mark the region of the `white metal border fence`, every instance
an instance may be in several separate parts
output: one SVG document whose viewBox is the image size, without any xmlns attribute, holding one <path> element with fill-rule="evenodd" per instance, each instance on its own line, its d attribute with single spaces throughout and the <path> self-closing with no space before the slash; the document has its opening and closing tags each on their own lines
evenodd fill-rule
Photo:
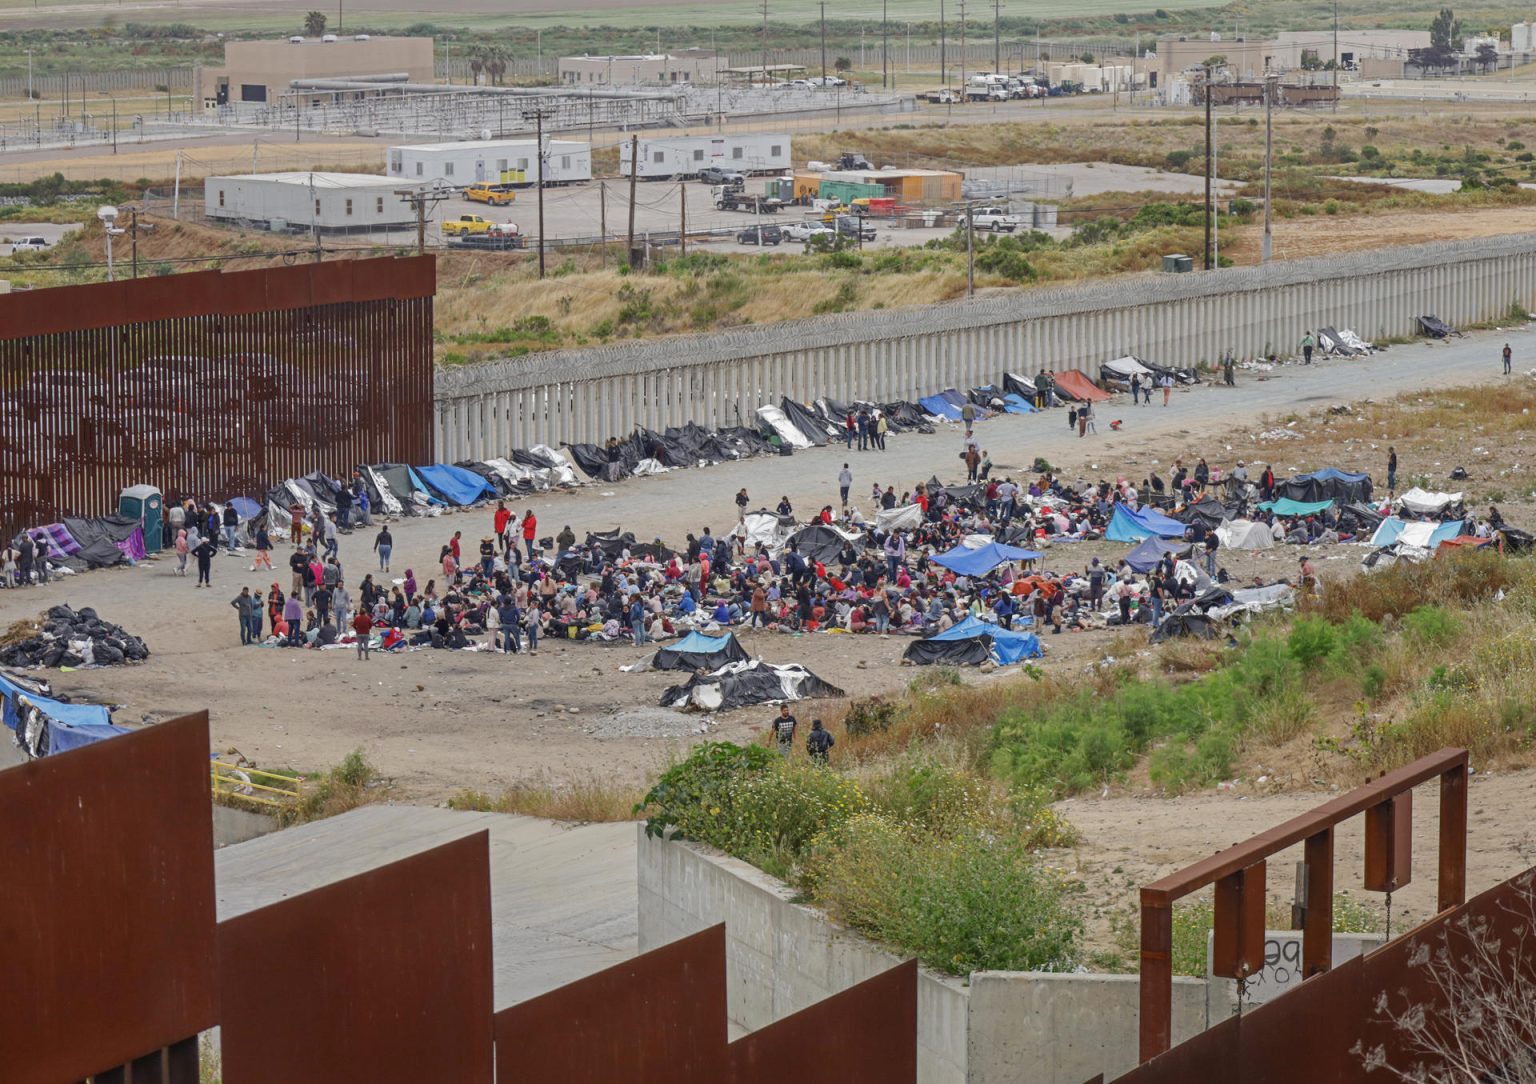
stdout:
<svg viewBox="0 0 1536 1084">
<path fill-rule="evenodd" d="M 960 302 L 904 309 L 850 313 L 700 335 L 549 352 L 437 372 L 437 447 L 441 461 L 487 458 L 536 443 L 597 442 L 641 426 L 658 430 L 692 421 L 709 426 L 752 423 L 755 409 L 786 395 L 807 402 L 818 397 L 890 401 L 998 382 L 1002 373 L 1083 368 L 1096 375 L 1098 363 L 1130 352 L 1162 364 L 1184 366 L 1214 360 L 1229 348 L 1241 356 L 1292 353 L 1303 331 L 1327 325 L 1352 329 L 1366 338 L 1414 334 L 1416 316 L 1434 314 L 1456 326 L 1496 319 L 1516 304 L 1525 312 L 1536 295 L 1536 234 L 1445 242 L 1209 272 L 1139 275 L 1091 285 L 1016 291 Z"/>
</svg>

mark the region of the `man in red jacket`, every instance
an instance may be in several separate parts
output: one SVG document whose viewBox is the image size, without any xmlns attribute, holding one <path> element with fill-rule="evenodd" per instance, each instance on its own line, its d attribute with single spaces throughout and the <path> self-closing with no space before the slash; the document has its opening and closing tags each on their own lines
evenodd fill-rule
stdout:
<svg viewBox="0 0 1536 1084">
<path fill-rule="evenodd" d="M 537 529 L 537 521 L 533 511 L 529 508 L 521 522 L 522 534 L 526 547 L 528 559 L 532 561 L 535 557 L 535 541 Z"/>
<path fill-rule="evenodd" d="M 357 651 L 359 659 L 368 659 L 370 655 L 371 641 L 372 619 L 365 607 L 360 610 L 351 623 L 356 637 Z"/>
<path fill-rule="evenodd" d="M 498 501 L 493 522 L 494 532 L 501 548 L 505 549 L 507 545 L 507 531 L 512 515 L 505 505 L 505 501 Z"/>
</svg>

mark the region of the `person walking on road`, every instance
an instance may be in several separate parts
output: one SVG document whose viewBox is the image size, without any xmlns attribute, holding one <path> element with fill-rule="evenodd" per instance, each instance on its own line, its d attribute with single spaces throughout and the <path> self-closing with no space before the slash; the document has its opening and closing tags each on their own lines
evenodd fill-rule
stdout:
<svg viewBox="0 0 1536 1084">
<path fill-rule="evenodd" d="M 842 509 L 846 512 L 849 505 L 849 496 L 853 478 L 849 463 L 845 462 L 837 478 L 839 489 Z"/>
<path fill-rule="evenodd" d="M 818 718 L 812 720 L 812 728 L 807 739 L 807 752 L 813 763 L 824 766 L 828 763 L 830 749 L 835 744 L 835 740 L 831 734 L 823 728 L 822 720 Z"/>
<path fill-rule="evenodd" d="M 218 546 L 211 538 L 203 538 L 192 552 L 197 562 L 198 578 L 196 587 L 211 586 L 210 576 L 212 559 L 217 553 Z"/>
<path fill-rule="evenodd" d="M 1502 349 L 1503 375 L 1511 375 L 1512 353 L 1512 347 L 1506 342 Z"/>
<path fill-rule="evenodd" d="M 784 704 L 780 706 L 779 714 L 772 722 L 772 730 L 778 753 L 781 757 L 788 759 L 792 750 L 793 739 L 797 721 L 791 713 L 788 705 Z"/>
<path fill-rule="evenodd" d="M 746 488 L 742 487 L 735 496 L 735 503 L 737 510 L 737 522 L 744 522 L 745 515 L 750 502 L 750 498 Z"/>
<path fill-rule="evenodd" d="M 1304 364 L 1311 366 L 1315 344 L 1315 340 L 1310 330 L 1306 330 L 1300 342 L 1304 358 Z"/>
<path fill-rule="evenodd" d="M 388 572 L 393 540 L 387 525 L 383 525 L 376 536 L 374 546 L 379 556 L 380 571 Z"/>
</svg>

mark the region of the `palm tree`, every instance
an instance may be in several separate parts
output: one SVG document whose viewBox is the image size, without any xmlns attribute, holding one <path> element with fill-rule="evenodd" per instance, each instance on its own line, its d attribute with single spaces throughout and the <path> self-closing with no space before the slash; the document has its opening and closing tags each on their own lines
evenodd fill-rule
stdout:
<svg viewBox="0 0 1536 1084">
<path fill-rule="evenodd" d="M 314 37 L 320 37 L 324 35 L 327 23 L 327 17 L 325 13 L 318 11 L 311 11 L 306 14 L 304 21 L 304 31 L 307 36 Z"/>
<path fill-rule="evenodd" d="M 472 52 L 469 63 L 474 85 L 479 85 L 480 76 L 485 67 L 485 63 L 483 55 L 484 46 L 476 46 Z"/>
<path fill-rule="evenodd" d="M 490 57 L 487 66 L 492 78 L 493 85 L 500 85 L 507 68 L 507 63 L 505 50 L 499 46 L 493 46 L 490 51 Z"/>
</svg>

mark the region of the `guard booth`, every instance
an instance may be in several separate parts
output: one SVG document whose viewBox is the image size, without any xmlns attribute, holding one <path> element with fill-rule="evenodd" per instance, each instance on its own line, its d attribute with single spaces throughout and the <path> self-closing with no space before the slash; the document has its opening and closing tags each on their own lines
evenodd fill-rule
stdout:
<svg viewBox="0 0 1536 1084">
<path fill-rule="evenodd" d="M 145 484 L 124 488 L 119 496 L 119 515 L 138 520 L 142 525 L 145 553 L 157 553 L 163 548 L 163 496 L 158 488 Z"/>
</svg>

